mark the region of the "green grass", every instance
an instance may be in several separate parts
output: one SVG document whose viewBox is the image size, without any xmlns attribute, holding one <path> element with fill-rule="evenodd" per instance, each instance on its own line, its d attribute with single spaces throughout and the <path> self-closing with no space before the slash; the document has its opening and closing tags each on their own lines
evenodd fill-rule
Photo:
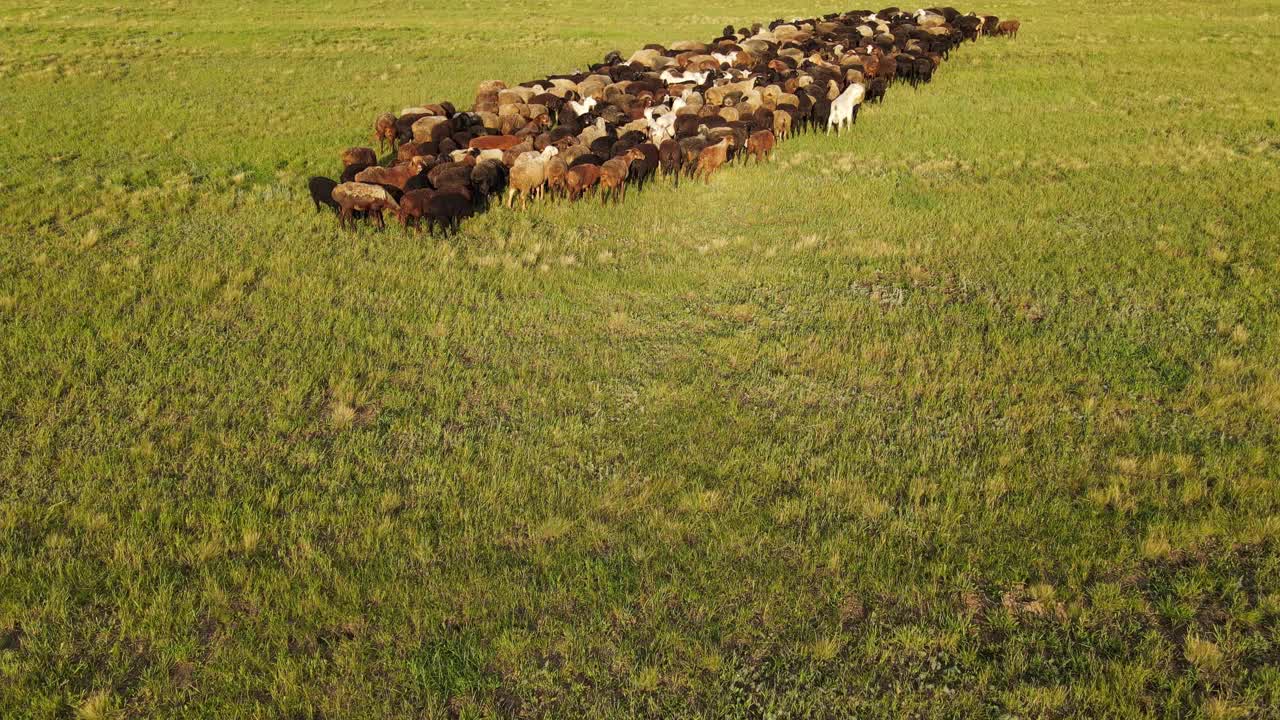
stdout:
<svg viewBox="0 0 1280 720">
<path fill-rule="evenodd" d="M 425 100 L 467 101 L 478 80 L 536 78 L 649 42 L 712 37 L 723 25 L 845 8 L 791 3 L 449 3 L 0 2 L 0 10 L 0 546 L 0 716 L 17 718 L 178 717 L 1280 717 L 1280 130 L 1277 10 L 1272 0 L 1133 2 L 1011 0 L 972 9 L 1023 19 L 1020 38 L 965 45 L 923 90 L 897 87 L 847 135 L 786 141 L 770 166 L 728 168 L 708 186 L 653 187 L 604 212 L 594 203 L 486 213 L 448 241 L 366 228 L 349 235 L 308 206 L 305 177 L 333 171 L 341 148 L 367 140 L 374 115 Z"/>
</svg>

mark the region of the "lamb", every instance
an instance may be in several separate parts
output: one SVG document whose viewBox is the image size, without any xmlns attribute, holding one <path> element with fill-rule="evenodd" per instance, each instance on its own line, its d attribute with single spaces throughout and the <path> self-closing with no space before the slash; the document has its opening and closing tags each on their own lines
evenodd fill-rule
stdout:
<svg viewBox="0 0 1280 720">
<path fill-rule="evenodd" d="M 830 112 L 827 122 L 827 133 L 830 133 L 834 126 L 838 134 L 847 124 L 856 123 L 857 112 L 866 95 L 866 86 L 859 83 L 852 83 L 831 104 Z"/>
<path fill-rule="evenodd" d="M 399 211 L 399 205 L 387 190 L 378 185 L 356 182 L 339 184 L 332 192 L 333 199 L 340 206 L 339 217 L 340 227 L 347 227 L 348 221 L 354 230 L 355 224 L 354 213 L 360 212 L 375 217 L 379 228 L 385 227 L 382 214 L 384 210 Z"/>
<path fill-rule="evenodd" d="M 339 185 L 333 179 L 317 176 L 309 178 L 308 185 L 309 192 L 317 213 L 322 204 L 329 207 L 337 214 L 340 209 L 339 205 L 332 197 L 333 190 Z"/>
</svg>

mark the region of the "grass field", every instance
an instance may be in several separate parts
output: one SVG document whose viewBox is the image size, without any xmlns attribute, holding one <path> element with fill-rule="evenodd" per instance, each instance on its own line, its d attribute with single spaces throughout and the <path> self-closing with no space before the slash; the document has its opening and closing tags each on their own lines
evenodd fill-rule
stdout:
<svg viewBox="0 0 1280 720">
<path fill-rule="evenodd" d="M 528 80 L 652 42 L 713 37 L 723 25 L 850 8 L 790 2 L 613 3 L 469 0 L 463 3 L 0 1 L 0 690 L 0 718 L 955 717 L 1280 718 L 1280 72 L 1280 9 L 1275 2 L 1013 0 L 962 8 L 1022 19 L 1020 38 L 965 45 L 923 90 L 897 87 L 847 135 L 786 141 L 770 166 L 730 168 L 706 186 L 652 187 L 605 211 L 592 203 L 486 213 L 448 241 L 368 228 L 343 234 L 304 197 L 308 174 L 334 174 L 340 148 L 367 141 L 374 114 L 431 99 L 467 103 L 480 79 Z"/>
</svg>

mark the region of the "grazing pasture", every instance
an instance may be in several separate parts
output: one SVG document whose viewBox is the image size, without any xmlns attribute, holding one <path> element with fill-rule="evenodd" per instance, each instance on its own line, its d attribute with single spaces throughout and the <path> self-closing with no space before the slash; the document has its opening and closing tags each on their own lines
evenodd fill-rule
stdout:
<svg viewBox="0 0 1280 720">
<path fill-rule="evenodd" d="M 840 135 L 792 133 L 766 163 L 728 163 L 707 184 L 656 179 L 616 204 L 538 200 L 522 211 L 494 204 L 446 238 L 365 222 L 343 231 L 307 185 L 350 146 L 374 145 L 372 119 L 412 100 L 470 102 L 480 81 L 544 76 L 653 42 L 711 38 L 725 26 L 853 9 L 790 3 L 501 3 L 53 1 L 0 2 L 0 716 L 17 718 L 208 717 L 1280 717 L 1280 311 L 1280 148 L 1277 9 L 1272 0 L 1131 2 L 1017 0 L 959 8 L 1020 20 L 1016 35 L 964 44 L 919 91 L 898 85 Z M 568 167 L 566 188 L 602 182 Z"/>
</svg>

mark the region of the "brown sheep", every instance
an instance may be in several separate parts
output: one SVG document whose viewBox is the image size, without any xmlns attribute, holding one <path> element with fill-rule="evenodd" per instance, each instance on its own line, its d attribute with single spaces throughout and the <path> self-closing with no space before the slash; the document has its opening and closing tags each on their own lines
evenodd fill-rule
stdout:
<svg viewBox="0 0 1280 720">
<path fill-rule="evenodd" d="M 605 162 L 601 167 L 600 182 L 602 203 L 606 202 L 611 199 L 616 203 L 625 199 L 626 182 L 629 176 L 630 166 L 633 161 L 644 158 L 644 154 L 638 148 L 631 148 L 621 155 Z"/>
<path fill-rule="evenodd" d="M 751 133 L 747 142 L 746 149 L 747 153 L 751 155 L 757 163 L 768 159 L 776 144 L 776 139 L 772 130 L 762 130 Z"/>
<path fill-rule="evenodd" d="M 389 168 L 374 166 L 366 169 L 357 174 L 355 178 L 356 182 L 372 183 L 382 185 L 388 185 L 402 189 L 409 179 L 419 174 L 426 165 L 427 159 L 421 156 L 417 156 L 405 163 L 393 166 Z"/>
<path fill-rule="evenodd" d="M 409 142 L 400 145 L 396 152 L 397 161 L 402 162 L 406 162 L 417 156 L 435 156 L 437 148 L 429 143 Z"/>
<path fill-rule="evenodd" d="M 564 159 L 558 156 L 553 156 L 546 161 L 545 168 L 546 185 L 548 193 L 557 194 L 563 194 L 566 188 L 565 184 L 568 166 Z"/>
<path fill-rule="evenodd" d="M 700 176 L 708 183 L 712 174 L 727 162 L 729 146 L 731 142 L 730 138 L 726 137 L 716 144 L 707 146 L 700 151 L 694 174 L 695 179 Z"/>
<path fill-rule="evenodd" d="M 1012 18 L 1011 20 L 1001 21 L 996 26 L 995 36 L 1007 36 L 1014 40 L 1020 28 L 1020 21 Z"/>
<path fill-rule="evenodd" d="M 344 168 L 359 164 L 372 165 L 376 165 L 378 162 L 375 152 L 372 148 L 364 147 L 354 147 L 345 149 L 340 156 Z"/>
<path fill-rule="evenodd" d="M 435 194 L 434 190 L 424 188 L 408 192 L 400 199 L 397 217 L 403 227 L 407 228 L 411 225 L 417 230 L 421 229 L 420 221 L 427 211 L 428 203 Z"/>
<path fill-rule="evenodd" d="M 474 138 L 469 141 L 468 147 L 473 149 L 484 150 L 495 149 L 505 151 L 521 143 L 523 138 L 512 135 L 488 135 Z"/>
<path fill-rule="evenodd" d="M 599 181 L 601 174 L 601 166 L 587 163 L 568 168 L 565 179 L 566 192 L 570 200 L 577 200 L 587 191 L 591 189 Z"/>
<path fill-rule="evenodd" d="M 378 227 L 385 227 L 382 214 L 384 210 L 399 211 L 399 205 L 387 190 L 378 185 L 356 182 L 339 184 L 332 192 L 332 197 L 339 206 L 339 219 L 340 227 L 346 227 L 349 221 L 352 230 L 355 226 L 355 219 L 352 213 L 361 212 L 376 219 Z"/>
<path fill-rule="evenodd" d="M 396 116 L 390 113 L 383 113 L 376 118 L 374 126 L 374 140 L 378 142 L 380 149 L 384 148 L 388 140 L 393 148 L 395 148 L 397 139 Z"/>
<path fill-rule="evenodd" d="M 785 110 L 779 110 L 774 112 L 773 117 L 773 131 L 777 139 L 785 139 L 790 135 L 792 124 L 792 117 L 791 113 Z"/>
</svg>

